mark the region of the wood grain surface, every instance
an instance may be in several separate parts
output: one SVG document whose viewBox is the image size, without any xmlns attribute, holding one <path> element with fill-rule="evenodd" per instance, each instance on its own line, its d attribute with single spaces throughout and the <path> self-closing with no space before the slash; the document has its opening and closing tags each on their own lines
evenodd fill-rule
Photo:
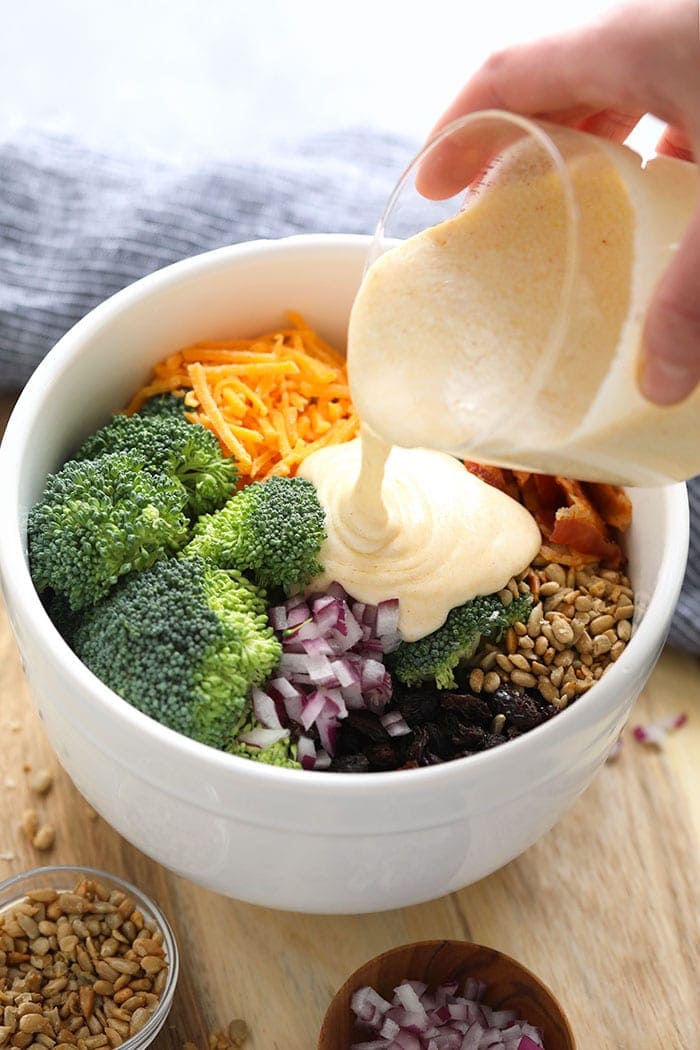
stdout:
<svg viewBox="0 0 700 1050">
<path fill-rule="evenodd" d="M 155 1045 L 156 1050 L 180 1050 L 187 1040 L 206 1050 L 209 1034 L 242 1016 L 251 1028 L 245 1050 L 314 1050 L 329 999 L 354 970 L 374 955 L 400 944 L 442 938 L 463 939 L 502 949 L 540 976 L 562 1000 L 581 1050 L 696 1050 L 700 1045 L 700 854 L 700 663 L 673 650 L 666 650 L 634 711 L 631 724 L 686 711 L 690 721 L 659 751 L 636 743 L 628 727 L 619 759 L 603 768 L 588 791 L 556 827 L 518 859 L 470 888 L 424 905 L 366 916 L 320 917 L 277 912 L 223 898 L 170 873 L 133 848 L 89 809 L 57 762 L 31 703 L 4 610 L 0 611 L 0 789 L 4 813 L 0 826 L 0 880 L 45 862 L 97 866 L 128 877 L 158 901 L 170 919 L 181 949 L 182 971 L 171 1016 Z M 44 853 L 33 848 L 22 829 L 22 815 L 30 808 L 55 830 L 55 846 Z M 43 797 L 32 792 L 31 777 L 44 768 L 52 774 L 52 787 Z"/>
</svg>

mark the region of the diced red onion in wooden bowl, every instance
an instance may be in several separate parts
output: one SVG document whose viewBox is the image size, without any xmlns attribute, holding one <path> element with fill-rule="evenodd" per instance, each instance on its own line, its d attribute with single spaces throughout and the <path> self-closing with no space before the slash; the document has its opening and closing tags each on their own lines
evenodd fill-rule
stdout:
<svg viewBox="0 0 700 1050">
<path fill-rule="evenodd" d="M 520 1019 L 515 1010 L 493 1010 L 482 1000 L 487 986 L 475 978 L 467 979 L 460 995 L 456 981 L 430 989 L 421 981 L 405 980 L 394 989 L 393 999 L 389 1002 L 368 985 L 359 989 L 352 995 L 351 1008 L 360 1026 L 365 1027 L 371 1034 L 371 1038 L 353 1044 L 350 1050 L 500 1050 L 543 1050 L 542 1031 Z"/>
</svg>

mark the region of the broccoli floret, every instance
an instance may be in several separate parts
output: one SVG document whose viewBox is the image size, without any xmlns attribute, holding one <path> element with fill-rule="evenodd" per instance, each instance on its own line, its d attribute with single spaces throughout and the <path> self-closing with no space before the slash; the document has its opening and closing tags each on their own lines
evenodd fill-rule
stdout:
<svg viewBox="0 0 700 1050">
<path fill-rule="evenodd" d="M 185 513 L 186 492 L 179 482 L 164 475 L 145 471 L 142 457 L 132 451 L 108 454 L 95 461 L 68 461 L 59 472 L 48 477 L 44 493 L 28 516 L 28 549 L 31 575 L 39 594 L 49 588 L 66 599 L 71 609 L 77 610 L 94 603 L 109 591 L 119 578 L 133 570 L 148 568 L 156 559 L 177 552 L 189 539 L 189 523 Z"/>
<path fill-rule="evenodd" d="M 46 591 L 42 598 L 46 610 L 52 622 L 66 642 L 70 645 L 75 630 L 82 620 L 82 612 L 72 610 L 64 597 L 52 591 Z"/>
<path fill-rule="evenodd" d="M 169 393 L 155 395 L 144 402 L 138 412 L 139 416 L 164 416 L 162 415 L 172 416 L 181 419 L 185 418 L 186 407 L 184 397 L 177 396 Z"/>
<path fill-rule="evenodd" d="M 88 610 L 73 636 L 74 651 L 99 679 L 140 711 L 176 731 L 217 749 L 230 747 L 240 726 L 250 717 L 250 686 L 263 684 L 279 661 L 282 649 L 267 621 L 265 594 L 236 572 L 218 569 L 198 558 L 161 560 L 146 571 L 132 574 L 92 609 Z"/>
<path fill-rule="evenodd" d="M 473 656 L 482 638 L 497 641 L 507 628 L 527 617 L 531 602 L 530 595 L 523 595 L 506 607 L 496 594 L 478 597 L 450 611 L 443 625 L 434 632 L 414 642 L 401 642 L 397 648 L 387 659 L 391 670 L 406 685 L 415 686 L 433 679 L 438 689 L 456 688 L 454 670 L 461 661 Z"/>
<path fill-rule="evenodd" d="M 262 763 L 285 768 L 301 769 L 301 765 L 295 758 L 295 747 L 289 737 L 278 741 L 270 746 L 265 748 L 255 747 L 242 743 L 237 737 L 227 749 L 230 753 Z M 252 728 L 256 723 L 252 721 L 239 732 L 238 736 Z"/>
<path fill-rule="evenodd" d="M 193 539 L 184 554 L 196 553 L 223 567 L 234 568 L 251 575 L 256 583 L 267 588 L 279 586 L 287 589 L 293 585 L 305 585 L 322 570 L 318 557 L 325 535 L 325 514 L 312 483 L 306 479 L 273 476 L 264 481 L 252 483 L 240 490 L 221 510 L 198 521 Z"/>
<path fill-rule="evenodd" d="M 151 415 L 136 414 L 132 416 L 114 415 L 111 421 L 86 440 L 74 456 L 76 460 L 95 460 L 105 454 L 128 450 L 141 454 L 147 469 L 166 474 L 179 480 L 187 491 L 189 511 L 194 518 L 213 511 L 222 506 L 234 489 L 238 476 L 235 460 L 222 455 L 219 444 L 213 434 L 201 425 L 188 423 L 184 416 L 177 416 L 171 412 Z"/>
</svg>

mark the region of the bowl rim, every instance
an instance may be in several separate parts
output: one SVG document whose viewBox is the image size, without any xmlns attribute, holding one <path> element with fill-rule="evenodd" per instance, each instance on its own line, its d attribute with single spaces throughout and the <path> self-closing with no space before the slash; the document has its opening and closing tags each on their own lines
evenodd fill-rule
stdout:
<svg viewBox="0 0 700 1050">
<path fill-rule="evenodd" d="M 31 581 L 26 556 L 26 521 L 21 520 L 17 500 L 18 479 L 33 420 L 55 376 L 65 371 L 107 322 L 152 295 L 236 263 L 238 259 L 257 254 L 271 255 L 298 250 L 312 252 L 343 249 L 365 255 L 373 238 L 360 234 L 300 234 L 272 240 L 247 241 L 191 256 L 146 275 L 99 304 L 66 332 L 35 370 L 17 399 L 0 446 L 0 474 L 6 481 L 6 498 L 0 502 L 0 575 L 11 622 L 16 617 L 41 634 L 46 655 L 78 695 L 89 695 L 156 746 L 165 746 L 188 760 L 240 775 L 252 785 L 276 783 L 282 790 L 320 791 L 371 796 L 389 780 L 394 792 L 471 775 L 493 766 L 506 747 L 506 758 L 517 756 L 536 742 L 564 731 L 604 710 L 617 681 L 634 672 L 644 653 L 662 646 L 684 578 L 689 538 L 689 512 L 686 484 L 676 483 L 656 489 L 663 504 L 664 531 L 667 538 L 655 588 L 650 595 L 643 619 L 625 650 L 605 678 L 586 694 L 558 715 L 502 746 L 434 766 L 363 774 L 339 772 L 327 777 L 310 771 L 277 767 L 221 752 L 175 732 L 137 710 L 102 683 L 76 656 L 51 622 Z"/>
</svg>

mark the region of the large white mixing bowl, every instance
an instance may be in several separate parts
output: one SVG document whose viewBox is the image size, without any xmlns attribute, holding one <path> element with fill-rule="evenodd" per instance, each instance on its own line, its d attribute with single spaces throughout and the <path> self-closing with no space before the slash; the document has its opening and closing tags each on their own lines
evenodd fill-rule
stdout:
<svg viewBox="0 0 700 1050">
<path fill-rule="evenodd" d="M 571 806 L 606 758 L 660 652 L 683 577 L 688 541 L 687 501 L 684 486 L 634 492 L 634 521 L 628 540 L 629 568 L 637 596 L 634 635 L 624 654 L 588 694 L 550 721 L 518 739 L 478 755 L 431 768 L 374 774 L 327 774 L 279 769 L 220 753 L 174 733 L 135 710 L 98 681 L 69 649 L 49 620 L 31 582 L 26 559 L 26 513 L 40 495 L 47 473 L 56 469 L 83 438 L 125 403 L 155 362 L 177 348 L 200 339 L 253 334 L 282 322 L 288 309 L 298 310 L 331 342 L 342 348 L 350 307 L 362 274 L 369 238 L 326 235 L 242 244 L 189 259 L 145 278 L 95 309 L 61 340 L 31 378 L 12 415 L 1 449 L 0 568 L 7 606 L 34 700 L 60 761 L 90 804 L 134 845 L 169 868 L 223 894 L 272 907 L 310 912 L 355 913 L 414 904 L 460 888 L 490 873 L 525 850 Z"/>
</svg>

